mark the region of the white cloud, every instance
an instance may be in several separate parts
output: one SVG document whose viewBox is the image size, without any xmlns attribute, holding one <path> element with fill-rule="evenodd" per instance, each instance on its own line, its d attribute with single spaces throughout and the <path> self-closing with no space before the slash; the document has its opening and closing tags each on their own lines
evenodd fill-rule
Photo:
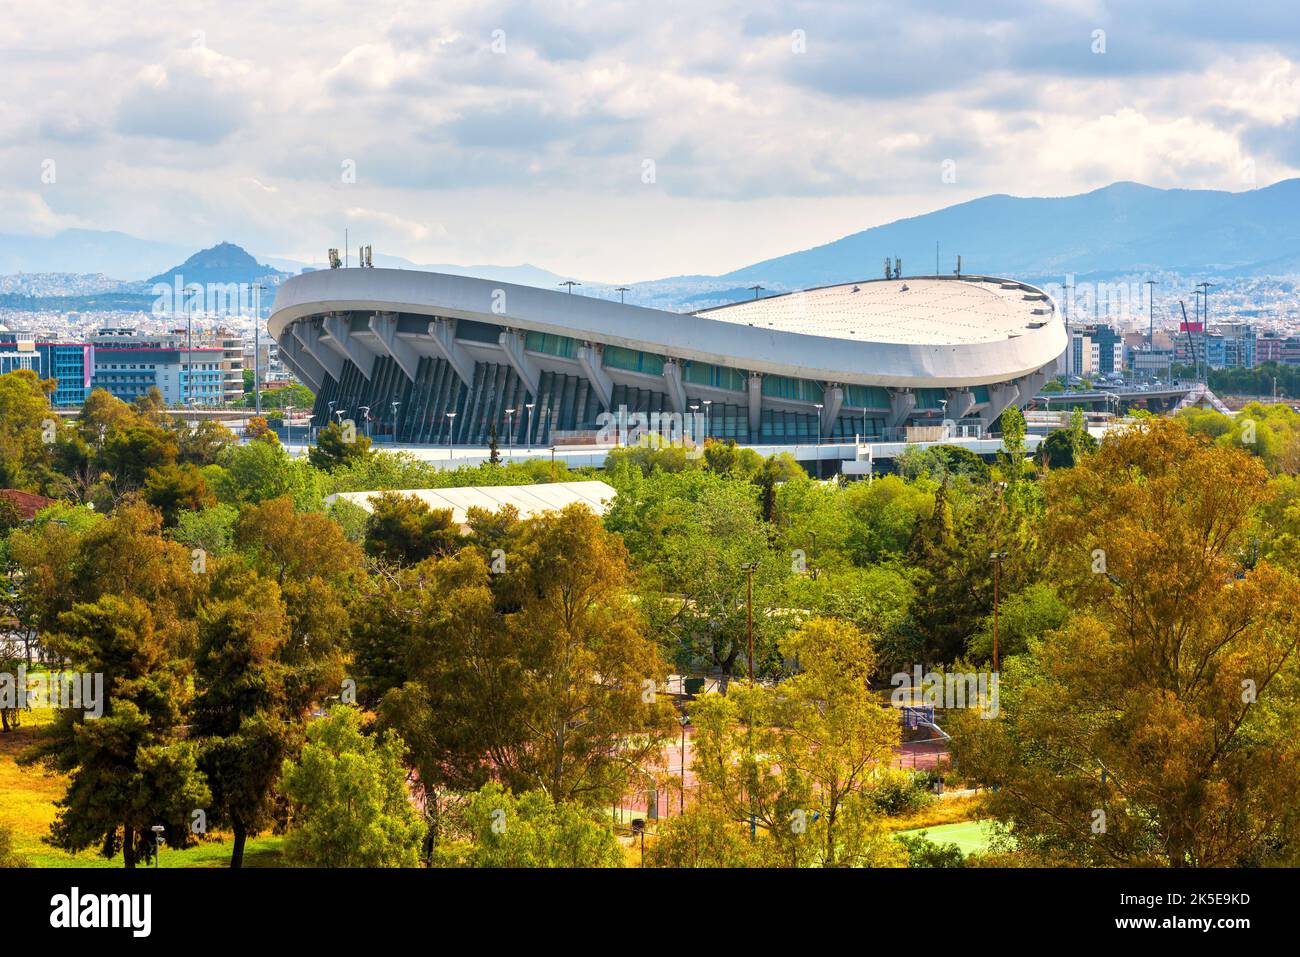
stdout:
<svg viewBox="0 0 1300 957">
<path fill-rule="evenodd" d="M 45 236 L 52 235 L 64 229 L 74 228 L 84 224 L 74 215 L 58 213 L 51 209 L 44 197 L 30 191 L 6 189 L 0 189 L 0 209 L 5 210 L 4 225 L 5 231 L 19 234 Z"/>
<path fill-rule="evenodd" d="M 35 183 L 42 157 L 59 158 L 58 202 L 52 207 L 16 191 L 6 232 L 48 230 L 65 220 L 197 247 L 230 238 L 261 256 L 312 256 L 340 240 L 344 225 L 372 236 L 376 249 L 418 261 L 532 262 L 584 278 L 632 280 L 682 272 L 720 271 L 990 191 L 1042 195 L 1081 192 L 1121 178 L 1163 186 L 1241 188 L 1240 167 L 1250 158 L 1264 184 L 1300 169 L 1300 38 L 1282 4 L 1229 15 L 1220 5 L 1067 0 L 1048 5 L 982 0 L 957 11 L 921 0 L 903 16 L 897 3 L 807 4 L 793 0 L 711 0 L 666 4 L 454 0 L 434 5 L 375 0 L 363 12 L 343 0 L 278 5 L 232 0 L 202 15 L 162 2 L 69 0 L 58 18 L 25 3 L 0 25 L 7 89 L 0 107 L 0 183 Z M 1092 28 L 1107 29 L 1107 54 L 1088 52 Z M 957 184 L 941 183 L 941 163 L 955 162 Z M 806 31 L 807 52 L 790 49 L 795 28 Z M 345 160 L 356 162 L 355 184 L 339 176 Z M 643 182 L 645 159 L 655 161 L 654 183 Z M 494 30 L 503 30 L 504 53 L 493 52 Z"/>
</svg>

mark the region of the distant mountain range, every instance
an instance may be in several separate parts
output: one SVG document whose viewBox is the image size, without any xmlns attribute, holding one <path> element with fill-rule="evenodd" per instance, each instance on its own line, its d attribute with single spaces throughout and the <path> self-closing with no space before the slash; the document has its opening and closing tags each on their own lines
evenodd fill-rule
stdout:
<svg viewBox="0 0 1300 957">
<path fill-rule="evenodd" d="M 1214 190 L 1159 189 L 1124 181 L 1084 194 L 1057 198 L 992 195 L 861 231 L 821 246 L 770 259 L 717 276 L 679 276 L 633 284 L 627 301 L 669 308 L 699 308 L 744 297 L 749 286 L 760 283 L 772 292 L 879 277 L 884 256 L 901 258 L 904 276 L 952 272 L 960 254 L 963 273 L 1006 275 L 1033 281 L 1060 280 L 1068 273 L 1080 278 L 1158 271 L 1227 276 L 1300 274 L 1300 178 L 1238 193 Z M 17 272 L 102 273 L 130 280 L 129 291 L 140 291 L 155 282 L 169 282 L 178 272 L 188 282 L 248 282 L 281 278 L 307 267 L 291 260 L 275 259 L 262 263 L 233 243 L 222 243 L 179 262 L 184 253 L 171 246 L 118 233 L 68 230 L 51 237 L 0 236 L 0 276 Z M 376 266 L 444 272 L 550 288 L 569 278 L 529 264 L 515 266 L 434 264 L 422 265 L 398 256 L 376 255 Z M 613 298 L 613 284 L 585 281 L 582 293 Z"/>
<path fill-rule="evenodd" d="M 479 265 L 463 266 L 451 264 L 417 264 L 401 257 L 386 255 L 374 255 L 374 262 L 377 267 L 386 268 L 411 269 L 474 277 L 543 288 L 552 287 L 569 278 L 529 264 L 512 266 Z"/>
<path fill-rule="evenodd" d="M 804 287 L 879 275 L 886 255 L 902 258 L 904 276 L 935 273 L 936 242 L 940 243 L 938 272 L 951 273 L 960 254 L 963 273 L 1004 275 L 1027 279 L 1060 278 L 1069 273 L 1084 276 L 1163 270 L 1191 273 L 1268 271 L 1271 264 L 1293 271 L 1300 256 L 1300 180 L 1290 179 L 1259 189 L 1238 193 L 1210 190 L 1158 189 L 1124 181 L 1085 194 L 1058 198 L 1028 198 L 993 195 L 859 232 L 825 245 L 768 260 L 727 273 L 724 278 L 750 283 L 773 283 Z"/>
</svg>

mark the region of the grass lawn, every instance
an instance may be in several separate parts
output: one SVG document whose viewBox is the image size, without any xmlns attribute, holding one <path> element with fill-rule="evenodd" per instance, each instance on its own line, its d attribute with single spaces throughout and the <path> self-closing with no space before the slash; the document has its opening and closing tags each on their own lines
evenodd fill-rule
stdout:
<svg viewBox="0 0 1300 957">
<path fill-rule="evenodd" d="M 956 844 L 964 854 L 983 853 L 988 851 L 992 836 L 989 828 L 984 821 L 964 821 L 962 822 L 898 832 L 894 835 L 918 836 L 924 834 L 927 840 L 937 844 Z"/>
<path fill-rule="evenodd" d="M 56 816 L 55 800 L 63 795 L 65 779 L 38 766 L 19 767 L 16 760 L 18 753 L 31 745 L 51 719 L 52 711 L 33 710 L 22 713 L 22 728 L 0 736 L 0 823 L 13 827 L 15 850 L 34 867 L 122 867 L 122 857 L 106 859 L 93 850 L 72 854 L 49 846 L 42 840 Z M 228 835 L 214 835 L 211 839 L 185 850 L 162 849 L 159 867 L 228 867 L 231 847 Z M 243 863 L 248 867 L 280 867 L 283 836 L 262 836 L 248 839 Z"/>
</svg>

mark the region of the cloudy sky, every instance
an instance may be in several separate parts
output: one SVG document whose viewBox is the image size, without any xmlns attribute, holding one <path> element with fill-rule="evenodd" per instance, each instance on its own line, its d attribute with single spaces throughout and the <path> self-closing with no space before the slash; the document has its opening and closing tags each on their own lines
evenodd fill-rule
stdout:
<svg viewBox="0 0 1300 957">
<path fill-rule="evenodd" d="M 230 239 L 258 254 L 317 261 L 344 236 L 419 262 L 534 264 L 584 279 L 623 281 L 725 270 L 988 193 L 1064 196 L 1126 178 L 1158 186 L 1243 189 L 1296 175 L 1300 165 L 1300 32 L 1293 1 L 1233 3 L 965 0 L 959 3 L 702 0 L 636 3 L 338 0 L 227 0 L 204 3 L 103 0 L 21 0 L 0 18 L 0 232 L 48 234 L 66 227 L 113 229 L 194 248 Z"/>
</svg>

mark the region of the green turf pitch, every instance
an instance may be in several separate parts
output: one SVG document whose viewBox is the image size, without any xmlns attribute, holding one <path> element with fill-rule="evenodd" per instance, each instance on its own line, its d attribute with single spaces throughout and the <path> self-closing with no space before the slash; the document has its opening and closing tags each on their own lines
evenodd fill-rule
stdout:
<svg viewBox="0 0 1300 957">
<path fill-rule="evenodd" d="M 987 852 L 991 838 L 990 829 L 981 821 L 968 821 L 898 832 L 899 835 L 918 836 L 924 833 L 927 840 L 937 844 L 955 844 L 966 854 Z"/>
</svg>

